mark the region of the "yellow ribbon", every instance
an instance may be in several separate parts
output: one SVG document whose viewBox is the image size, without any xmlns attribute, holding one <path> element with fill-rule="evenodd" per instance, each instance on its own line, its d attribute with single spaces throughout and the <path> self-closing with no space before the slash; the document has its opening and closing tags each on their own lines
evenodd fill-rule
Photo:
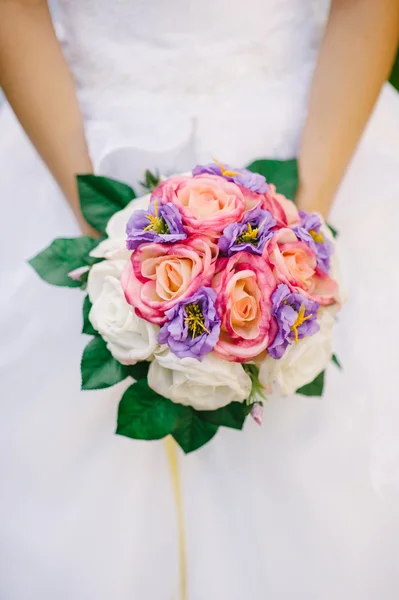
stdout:
<svg viewBox="0 0 399 600">
<path fill-rule="evenodd" d="M 180 592 L 181 600 L 187 600 L 187 586 L 186 563 L 185 530 L 183 504 L 180 483 L 178 459 L 176 448 L 176 444 L 172 436 L 167 436 L 165 439 L 165 445 L 172 477 L 172 481 L 174 492 L 176 505 L 179 546 L 180 583 Z"/>
</svg>

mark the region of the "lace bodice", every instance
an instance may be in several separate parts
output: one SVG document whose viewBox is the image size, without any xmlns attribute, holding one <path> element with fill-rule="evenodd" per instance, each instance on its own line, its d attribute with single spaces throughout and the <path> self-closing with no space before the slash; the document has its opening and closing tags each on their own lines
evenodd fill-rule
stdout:
<svg viewBox="0 0 399 600">
<path fill-rule="evenodd" d="M 103 94 L 129 89 L 143 90 L 155 93 L 166 91 L 173 94 L 206 94 L 247 83 L 251 78 L 270 78 L 279 79 L 313 61 L 319 42 L 327 0 L 256 0 L 228 2 L 228 0 L 150 0 L 61 0 L 61 12 L 65 33 L 67 55 L 81 89 Z"/>
<path fill-rule="evenodd" d="M 60 0 L 59 15 L 65 54 L 76 79 L 83 111 L 92 131 L 92 122 L 113 123 L 113 135 L 116 145 L 133 143 L 140 148 L 164 148 L 181 144 L 195 133 L 197 159 L 213 152 L 226 159 L 242 162 L 258 154 L 280 156 L 293 154 L 304 117 L 308 87 L 328 10 L 328 0 L 170 0 Z M 110 137 L 103 130 L 99 137 Z M 116 122 L 121 124 L 116 135 Z"/>
</svg>

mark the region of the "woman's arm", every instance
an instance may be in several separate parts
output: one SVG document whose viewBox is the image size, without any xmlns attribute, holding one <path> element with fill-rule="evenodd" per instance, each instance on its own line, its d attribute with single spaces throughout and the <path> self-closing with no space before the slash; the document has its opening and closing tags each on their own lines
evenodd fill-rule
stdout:
<svg viewBox="0 0 399 600">
<path fill-rule="evenodd" d="M 0 0 L 0 84 L 23 127 L 60 186 L 72 208 L 84 233 L 90 234 L 94 233 L 84 220 L 80 211 L 75 178 L 75 174 L 91 172 L 92 168 L 85 140 L 82 119 L 77 100 L 73 81 L 54 31 L 46 0 Z"/>
<path fill-rule="evenodd" d="M 399 43 L 399 0 L 333 0 L 325 38 L 320 53 L 311 89 L 308 118 L 304 130 L 299 157 L 300 186 L 297 197 L 298 206 L 306 210 L 316 210 L 326 215 L 344 173 L 378 96 L 382 85 L 389 75 Z"/>
</svg>

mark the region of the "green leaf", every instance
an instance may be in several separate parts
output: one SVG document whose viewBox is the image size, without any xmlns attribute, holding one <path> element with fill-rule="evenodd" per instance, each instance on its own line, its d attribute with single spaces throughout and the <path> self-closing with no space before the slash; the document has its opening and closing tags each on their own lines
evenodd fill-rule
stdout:
<svg viewBox="0 0 399 600">
<path fill-rule="evenodd" d="M 218 426 L 199 417 L 199 411 L 195 411 L 192 407 L 177 405 L 181 407 L 181 412 L 178 425 L 173 431 L 172 434 L 175 440 L 181 447 L 186 454 L 194 451 L 202 446 L 212 439 L 218 430 Z"/>
<path fill-rule="evenodd" d="M 324 387 L 324 378 L 325 372 L 323 371 L 310 383 L 298 389 L 296 393 L 308 396 L 322 396 Z"/>
<path fill-rule="evenodd" d="M 115 180 L 108 178 L 89 174 L 87 175 L 78 175 L 77 180 L 80 202 L 83 214 L 87 222 L 98 231 L 101 233 L 105 233 L 107 223 L 114 213 L 126 207 L 129 202 L 135 198 L 135 193 L 130 186 Z"/>
<path fill-rule="evenodd" d="M 337 238 L 338 236 L 338 231 L 332 226 L 327 223 L 327 225 L 331 232 L 334 238 Z"/>
<path fill-rule="evenodd" d="M 122 435 L 136 439 L 156 440 L 172 434 L 176 441 L 186 453 L 192 452 L 205 444 L 216 434 L 219 425 L 237 429 L 241 429 L 249 408 L 244 404 L 235 402 L 215 411 L 196 411 L 192 407 L 177 404 L 153 391 L 149 386 L 147 380 L 143 378 L 138 381 L 128 388 L 121 400 L 118 411 L 118 423 L 116 433 Z M 131 372 L 133 368 L 129 367 L 129 374 L 136 378 L 140 373 Z M 138 367 L 144 363 L 138 363 L 133 367 Z M 140 375 L 145 376 L 144 370 Z"/>
<path fill-rule="evenodd" d="M 332 357 L 332 361 L 338 368 L 342 370 L 342 366 L 339 360 L 335 354 L 333 354 Z"/>
<path fill-rule="evenodd" d="M 154 440 L 163 438 L 176 428 L 178 423 L 180 413 L 185 407 L 178 405 L 158 394 L 149 387 L 146 380 L 142 380 L 135 383 L 127 389 L 120 402 L 118 412 L 117 429 L 115 433 L 136 439 Z"/>
<path fill-rule="evenodd" d="M 53 241 L 51 245 L 33 258 L 29 260 L 29 263 L 35 270 L 42 279 L 53 285 L 71 287 L 80 287 L 82 282 L 74 280 L 68 276 L 68 273 L 80 267 L 88 265 L 90 260 L 89 252 L 97 245 L 98 241 L 86 236 L 75 238 L 60 238 Z"/>
<path fill-rule="evenodd" d="M 247 404 L 238 402 L 233 402 L 228 405 L 213 411 L 196 411 L 199 418 L 207 422 L 217 426 L 222 426 L 231 428 L 241 430 L 250 409 Z"/>
<path fill-rule="evenodd" d="M 251 391 L 246 403 L 247 407 L 255 403 L 261 403 L 263 406 L 263 400 L 268 400 L 265 394 L 265 390 L 259 381 L 259 367 L 253 364 L 248 363 L 243 365 L 243 367 L 248 376 L 250 377 L 252 386 L 251 387 Z M 250 412 L 250 408 L 246 413 Z"/>
<path fill-rule="evenodd" d="M 147 377 L 148 372 L 150 364 L 149 362 L 145 361 L 140 361 L 135 364 L 128 367 L 128 374 L 133 378 L 138 381 L 139 380 L 146 379 Z"/>
<path fill-rule="evenodd" d="M 118 362 L 111 354 L 107 348 L 104 340 L 98 335 L 85 347 L 82 358 L 81 365 L 82 389 L 86 390 L 101 389 L 110 387 L 123 380 L 128 376 L 128 371 L 127 367 Z"/>
<path fill-rule="evenodd" d="M 122 435 L 136 439 L 154 440 L 163 438 L 171 433 L 176 441 L 186 453 L 192 452 L 206 443 L 216 434 L 218 426 L 208 421 L 205 414 L 201 416 L 200 411 L 196 411 L 191 407 L 177 404 L 153 391 L 149 386 L 146 379 L 141 379 L 132 385 L 125 393 L 119 405 L 118 414 L 118 423 L 116 433 Z M 232 415 L 230 419 L 231 426 L 238 425 L 238 416 Z"/>
<path fill-rule="evenodd" d="M 92 304 L 88 295 L 86 295 L 83 305 L 83 322 L 82 333 L 89 335 L 97 336 L 98 334 L 97 330 L 95 330 L 91 323 L 89 319 L 89 315 L 92 305 Z"/>
<path fill-rule="evenodd" d="M 121 400 L 118 411 L 118 423 L 116 433 L 122 435 L 136 439 L 156 440 L 171 434 L 186 454 L 199 448 L 208 442 L 216 434 L 219 425 L 241 429 L 248 411 L 247 405 L 237 403 L 232 403 L 227 407 L 214 411 L 197 411 L 190 407 L 175 403 L 153 391 L 149 386 L 147 380 L 143 378 L 138 381 L 128 388 Z M 132 367 L 129 367 L 129 373 L 134 377 L 139 374 L 132 372 Z M 144 377 L 144 371 L 140 374 Z"/>
<path fill-rule="evenodd" d="M 246 167 L 251 171 L 265 176 L 268 183 L 272 183 L 276 186 L 277 192 L 285 195 L 288 199 L 295 200 L 297 190 L 299 181 L 298 172 L 297 161 L 298 160 L 294 159 L 284 161 L 276 160 L 256 160 Z"/>
<path fill-rule="evenodd" d="M 391 73 L 390 80 L 389 80 L 394 87 L 399 91 L 399 51 L 398 51 L 394 65 Z"/>
<path fill-rule="evenodd" d="M 161 180 L 159 173 L 157 171 L 155 174 L 148 170 L 145 171 L 145 176 L 144 181 L 140 183 L 142 187 L 150 192 L 152 191 L 160 184 Z"/>
</svg>

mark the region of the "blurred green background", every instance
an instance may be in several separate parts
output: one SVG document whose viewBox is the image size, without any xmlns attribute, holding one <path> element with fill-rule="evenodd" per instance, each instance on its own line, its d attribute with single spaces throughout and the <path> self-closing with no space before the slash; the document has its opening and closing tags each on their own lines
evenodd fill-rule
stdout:
<svg viewBox="0 0 399 600">
<path fill-rule="evenodd" d="M 391 76 L 390 81 L 399 92 L 399 50 L 396 59 Z"/>
</svg>

